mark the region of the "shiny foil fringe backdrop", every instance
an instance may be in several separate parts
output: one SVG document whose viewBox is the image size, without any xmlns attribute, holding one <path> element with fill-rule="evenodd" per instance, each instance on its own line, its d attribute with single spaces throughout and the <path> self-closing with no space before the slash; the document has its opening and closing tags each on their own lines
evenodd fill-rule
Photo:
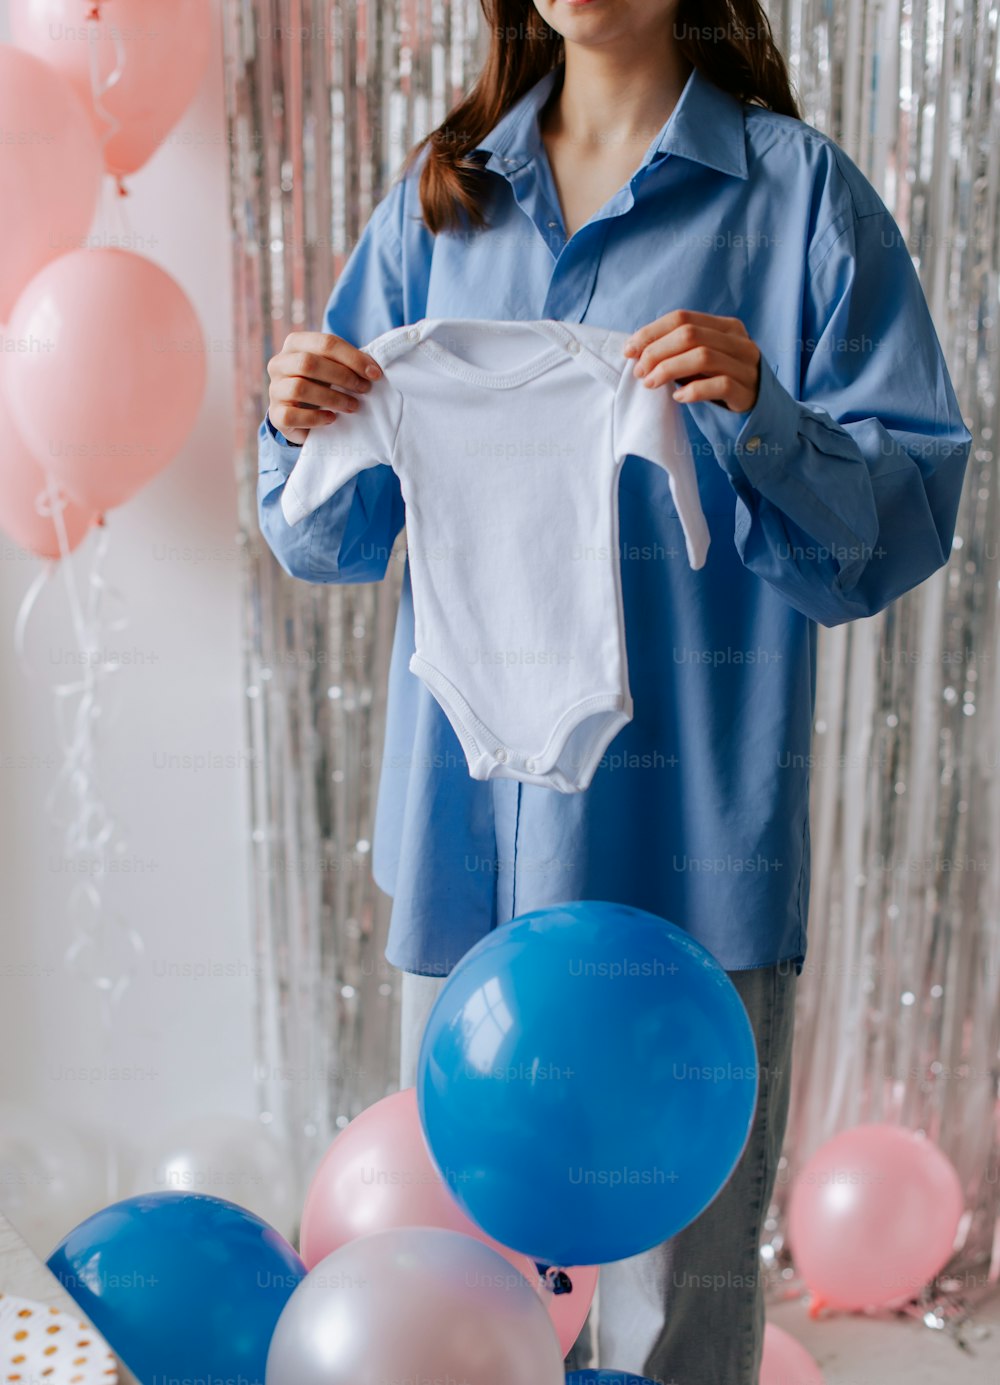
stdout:
<svg viewBox="0 0 1000 1385">
<path fill-rule="evenodd" d="M 949 565 L 877 617 L 821 631 L 812 758 L 812 875 L 808 952 L 800 989 L 789 1130 L 764 1250 L 776 1283 L 796 1281 L 784 1238 L 784 1213 L 795 1172 L 821 1142 L 847 1125 L 884 1120 L 920 1130 L 943 1146 L 961 1174 L 969 1209 L 953 1262 L 918 1309 L 930 1326 L 947 1326 L 995 1286 L 1000 1266 L 1000 1124 L 997 1105 L 1000 1050 L 1000 697 L 997 636 L 1000 523 L 995 460 L 1000 139 L 996 7 L 977 3 L 857 3 L 843 5 L 787 3 L 770 11 L 780 45 L 790 60 L 807 119 L 835 138 L 868 176 L 896 217 L 919 272 L 974 442 Z"/>
<path fill-rule="evenodd" d="M 773 1292 L 798 1286 L 783 1235 L 789 1180 L 820 1141 L 846 1125 L 876 1118 L 902 1122 L 939 1140 L 959 1168 L 971 1208 L 961 1250 L 931 1306 L 940 1322 L 997 1274 L 1000 1165 L 997 1094 L 1000 1041 L 1000 687 L 997 680 L 998 501 L 995 473 L 998 174 L 997 11 L 979 3 L 789 3 L 768 8 L 809 122 L 833 136 L 866 172 L 896 216 L 921 276 L 975 443 L 950 566 L 880 616 L 821 632 L 813 773 L 813 866 L 809 953 L 801 983 L 793 1099 L 785 1158 L 764 1246 Z M 256 900 L 258 1081 L 262 1114 L 290 1138 L 303 1184 L 333 1132 L 397 1082 L 397 982 L 382 956 L 388 905 L 369 879 L 370 841 L 384 714 L 385 680 L 401 566 L 394 558 L 384 584 L 317 588 L 285 577 L 267 550 L 255 523 L 256 432 L 266 404 L 265 363 L 292 329 L 318 327 L 331 285 L 409 145 L 435 125 L 475 77 L 484 47 L 477 3 L 312 3 L 308 0 L 223 0 L 234 236 L 241 524 L 245 554 L 247 715 L 253 768 L 251 857 Z"/>
<path fill-rule="evenodd" d="M 244 582 L 244 656 L 251 773 L 251 859 L 257 975 L 256 1074 L 261 1117 L 288 1140 L 300 1193 L 337 1128 L 398 1085 L 398 975 L 383 958 L 389 902 L 370 880 L 371 844 L 389 654 L 402 570 L 402 535 L 381 584 L 319 586 L 291 579 L 277 566 L 259 531 L 256 515 L 257 431 L 267 403 L 266 363 L 292 330 L 319 330 L 329 293 L 363 227 L 411 144 L 443 117 L 477 66 L 478 8 L 410 0 L 346 3 L 311 0 L 222 0 L 233 232 L 239 490 Z"/>
</svg>

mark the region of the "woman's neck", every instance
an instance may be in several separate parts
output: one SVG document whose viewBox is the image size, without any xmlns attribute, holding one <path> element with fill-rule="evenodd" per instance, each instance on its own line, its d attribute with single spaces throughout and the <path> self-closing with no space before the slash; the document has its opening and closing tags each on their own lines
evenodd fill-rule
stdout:
<svg viewBox="0 0 1000 1385">
<path fill-rule="evenodd" d="M 643 61 L 621 59 L 600 49 L 567 43 L 563 77 L 540 116 L 544 133 L 560 143 L 576 145 L 582 153 L 610 152 L 610 148 L 645 148 L 672 112 L 693 66 L 672 43 L 666 54 L 655 54 Z"/>
</svg>

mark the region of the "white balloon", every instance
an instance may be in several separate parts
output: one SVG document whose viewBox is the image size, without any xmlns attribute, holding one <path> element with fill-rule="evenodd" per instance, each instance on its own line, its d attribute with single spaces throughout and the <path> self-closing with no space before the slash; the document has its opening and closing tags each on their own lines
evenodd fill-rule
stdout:
<svg viewBox="0 0 1000 1385">
<path fill-rule="evenodd" d="M 144 1152 L 131 1179 L 131 1194 L 159 1191 L 202 1193 L 232 1201 L 257 1215 L 291 1240 L 297 1214 L 290 1157 L 278 1139 L 252 1119 L 229 1115 L 212 1115 L 192 1118 L 176 1126 Z"/>
<path fill-rule="evenodd" d="M 292 1293 L 276 1325 L 267 1357 L 266 1385 L 383 1385 L 387 1382 L 460 1382 L 464 1385 L 565 1385 L 562 1352 L 548 1313 L 528 1281 L 493 1249 L 463 1233 L 429 1227 L 407 1227 L 382 1231 L 353 1240 L 319 1261 Z"/>
<path fill-rule="evenodd" d="M 108 1200 L 103 1156 L 90 1140 L 59 1118 L 19 1103 L 1 1102 L 0 1107 L 0 1209 L 38 1257 L 45 1261 L 63 1237 L 84 1219 L 105 1206 Z"/>
</svg>

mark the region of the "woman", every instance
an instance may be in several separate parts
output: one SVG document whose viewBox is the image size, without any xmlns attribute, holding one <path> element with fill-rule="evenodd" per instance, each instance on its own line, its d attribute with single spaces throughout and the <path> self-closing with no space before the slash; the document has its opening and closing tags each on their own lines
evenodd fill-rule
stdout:
<svg viewBox="0 0 1000 1385">
<path fill-rule="evenodd" d="M 330 298 L 322 332 L 294 332 L 270 363 L 269 411 L 260 428 L 259 522 L 284 569 L 310 582 L 378 581 L 405 516 L 396 477 L 385 465 L 361 472 L 302 524 L 290 529 L 279 510 L 281 490 L 309 428 L 330 426 L 378 386 L 378 367 L 359 347 L 386 330 L 427 317 L 569 320 L 626 331 L 644 383 L 678 399 L 695 456 L 701 500 L 714 539 L 704 568 L 692 572 L 664 472 L 630 455 L 620 477 L 620 560 L 634 717 L 612 742 L 586 793 L 566 794 L 509 780 L 473 782 L 445 714 L 407 666 L 414 642 L 408 566 L 396 629 L 375 836 L 374 877 L 394 899 L 387 958 L 404 970 L 404 1082 L 412 1082 L 421 1026 L 440 980 L 479 937 L 508 918 L 551 902 L 600 897 L 646 908 L 681 925 L 712 951 L 739 989 L 754 1027 L 762 1078 L 755 1127 L 725 1190 L 691 1226 L 663 1246 L 601 1271 L 599 1353 L 602 1366 L 692 1385 L 749 1385 L 758 1379 L 764 1313 L 758 1254 L 787 1116 L 795 982 L 803 967 L 809 880 L 809 774 L 817 628 L 875 614 L 947 562 L 970 442 L 913 264 L 891 214 L 854 164 L 828 137 L 801 121 L 763 11 L 751 0 L 483 0 L 492 46 L 477 85 L 412 156 L 371 217 Z"/>
</svg>

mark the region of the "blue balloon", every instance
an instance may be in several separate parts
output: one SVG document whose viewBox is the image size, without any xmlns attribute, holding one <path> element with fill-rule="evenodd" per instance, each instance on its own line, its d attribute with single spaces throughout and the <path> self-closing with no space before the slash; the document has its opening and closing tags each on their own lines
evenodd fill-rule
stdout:
<svg viewBox="0 0 1000 1385">
<path fill-rule="evenodd" d="M 234 1203 L 207 1195 L 165 1191 L 136 1196 L 114 1203 L 86 1219 L 64 1238 L 49 1257 L 48 1266 L 139 1381 L 207 1378 L 238 1380 L 244 1385 L 263 1385 L 268 1348 L 275 1325 L 289 1297 L 306 1274 L 306 1267 L 286 1240 L 266 1222 Z"/>
<path fill-rule="evenodd" d="M 646 1375 L 630 1375 L 625 1371 L 572 1371 L 566 1377 L 566 1385 L 655 1385 Z"/>
<path fill-rule="evenodd" d="M 714 956 L 679 927 L 649 912 L 604 902 L 576 902 L 528 912 L 491 932 L 467 952 L 442 986 L 424 1032 L 418 1066 L 418 1106 L 426 1141 L 439 1172 L 471 1219 L 500 1243 L 553 1265 L 600 1264 L 632 1256 L 666 1239 L 693 1221 L 722 1189 L 747 1143 L 756 1105 L 758 1078 L 753 1030 L 739 994 Z"/>
<path fill-rule="evenodd" d="M 567 1373 L 565 1385 L 655 1385 L 648 1378 L 611 1370 L 589 1370 Z"/>
</svg>

